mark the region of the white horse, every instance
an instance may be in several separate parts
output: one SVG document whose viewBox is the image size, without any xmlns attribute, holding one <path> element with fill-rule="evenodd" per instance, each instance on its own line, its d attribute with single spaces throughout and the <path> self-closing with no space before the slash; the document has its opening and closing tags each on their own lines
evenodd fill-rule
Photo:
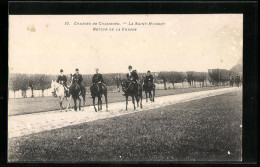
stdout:
<svg viewBox="0 0 260 167">
<path fill-rule="evenodd" d="M 57 82 L 52 80 L 51 86 L 52 90 L 56 92 L 56 94 L 59 99 L 60 106 L 61 112 L 63 108 L 62 103 L 63 99 L 66 99 L 68 103 L 66 110 L 67 111 L 70 107 L 71 96 L 70 98 L 66 97 L 66 92 L 65 94 L 64 86 L 61 84 L 57 83 Z"/>
</svg>

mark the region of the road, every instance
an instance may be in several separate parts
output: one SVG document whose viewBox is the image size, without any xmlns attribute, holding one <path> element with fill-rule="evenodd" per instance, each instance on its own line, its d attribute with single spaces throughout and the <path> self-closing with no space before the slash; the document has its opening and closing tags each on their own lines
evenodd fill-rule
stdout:
<svg viewBox="0 0 260 167">
<path fill-rule="evenodd" d="M 106 111 L 94 112 L 93 107 L 89 106 L 84 108 L 84 111 L 78 111 L 76 112 L 73 110 L 67 112 L 58 110 L 38 113 L 27 114 L 23 115 L 9 116 L 8 121 L 8 138 L 13 138 L 40 132 L 47 131 L 68 126 L 75 125 L 92 121 L 114 117 L 137 112 L 145 111 L 162 107 L 173 104 L 195 100 L 223 94 L 227 93 L 241 90 L 241 88 L 233 87 L 229 88 L 226 88 L 211 90 L 187 93 L 167 96 L 157 97 L 155 103 L 147 102 L 143 101 L 144 104 L 142 109 L 138 108 L 134 112 L 132 103 L 130 101 L 128 106 L 129 110 L 125 112 L 125 102 L 118 102 L 109 104 L 109 109 Z"/>
</svg>

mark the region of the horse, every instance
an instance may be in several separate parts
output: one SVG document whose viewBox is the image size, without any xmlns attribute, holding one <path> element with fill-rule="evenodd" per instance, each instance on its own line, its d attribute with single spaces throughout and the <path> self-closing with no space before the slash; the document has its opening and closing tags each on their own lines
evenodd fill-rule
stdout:
<svg viewBox="0 0 260 167">
<path fill-rule="evenodd" d="M 234 83 L 234 78 L 232 77 L 231 76 L 229 81 L 230 83 L 230 87 L 233 87 Z"/>
<path fill-rule="evenodd" d="M 235 83 L 238 88 L 240 85 L 240 80 L 241 82 L 239 74 L 237 77 L 236 75 L 235 82 Z"/>
<path fill-rule="evenodd" d="M 107 96 L 107 90 L 106 86 L 100 83 L 96 83 L 96 84 L 91 85 L 90 89 L 92 98 L 93 100 L 93 105 L 96 112 L 97 112 L 97 111 L 95 104 L 95 100 L 97 96 L 98 99 L 98 111 L 102 110 L 102 93 L 105 97 L 106 107 L 106 111 L 108 111 Z"/>
<path fill-rule="evenodd" d="M 145 92 L 146 98 L 146 102 L 148 102 L 147 93 L 149 93 L 149 97 L 151 102 L 154 102 L 155 92 L 155 85 L 150 81 L 148 81 L 146 85 L 143 85 L 143 88 Z"/>
<path fill-rule="evenodd" d="M 83 87 L 81 88 L 77 83 L 73 83 L 70 87 L 69 90 L 70 94 L 74 101 L 74 110 L 77 111 L 77 99 L 79 102 L 79 110 L 81 110 L 81 99 L 80 96 L 84 97 L 83 98 L 83 107 L 85 107 L 85 99 L 86 91 L 85 87 Z M 82 109 L 83 111 L 84 109 L 84 108 Z"/>
<path fill-rule="evenodd" d="M 135 102 L 135 98 L 137 102 L 137 107 L 139 107 L 139 103 L 140 101 L 140 105 L 142 109 L 142 88 L 141 84 L 138 83 L 138 86 L 136 87 L 133 82 L 128 80 L 124 78 L 121 81 L 122 89 L 124 93 L 124 95 L 126 98 L 126 111 L 128 108 L 127 109 L 128 105 L 128 96 L 131 96 L 132 98 L 132 102 L 134 106 L 134 110 L 136 110 Z"/>
<path fill-rule="evenodd" d="M 53 92 L 56 92 L 56 96 L 59 100 L 61 112 L 63 108 L 62 103 L 63 99 L 66 99 L 68 103 L 68 104 L 66 108 L 66 112 L 70 107 L 70 100 L 72 99 L 68 99 L 68 98 L 65 93 L 64 86 L 61 84 L 57 83 L 57 82 L 52 80 L 51 86 L 51 90 L 52 88 Z"/>
</svg>

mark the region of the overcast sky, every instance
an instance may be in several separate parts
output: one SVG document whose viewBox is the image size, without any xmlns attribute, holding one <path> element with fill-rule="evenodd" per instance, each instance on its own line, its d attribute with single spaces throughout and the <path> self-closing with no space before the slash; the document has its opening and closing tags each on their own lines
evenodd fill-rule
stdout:
<svg viewBox="0 0 260 167">
<path fill-rule="evenodd" d="M 9 71 L 12 73 L 37 73 L 58 74 L 61 67 L 67 75 L 74 72 L 75 68 L 79 68 L 80 72 L 84 74 L 91 74 L 95 72 L 95 68 L 99 67 L 101 73 L 126 73 L 129 64 L 139 72 L 145 72 L 150 69 L 152 72 L 165 71 L 187 71 L 191 70 L 198 71 L 206 71 L 210 68 L 220 68 L 229 69 L 237 63 L 242 61 L 243 35 L 243 15 L 239 14 L 212 14 L 210 15 L 62 15 L 33 15 L 9 15 Z M 164 25 L 150 26 L 133 26 L 121 24 L 124 22 L 152 22 L 165 23 Z M 136 31 L 93 31 L 93 27 L 102 28 L 136 28 Z M 100 25 L 96 26 L 90 25 L 73 25 L 76 22 L 119 23 L 122 25 Z M 68 21 L 71 25 L 63 25 Z"/>
</svg>

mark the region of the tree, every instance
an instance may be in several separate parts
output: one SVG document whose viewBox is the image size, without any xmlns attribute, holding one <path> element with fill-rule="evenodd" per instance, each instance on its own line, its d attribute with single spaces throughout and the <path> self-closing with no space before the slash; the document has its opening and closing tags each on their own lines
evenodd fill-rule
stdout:
<svg viewBox="0 0 260 167">
<path fill-rule="evenodd" d="M 174 72 L 168 72 L 168 75 L 165 77 L 167 77 L 167 81 L 173 84 L 173 88 L 175 83 L 179 83 L 183 82 L 183 74 L 181 72 L 177 72 L 173 71 Z"/>
<path fill-rule="evenodd" d="M 194 83 L 195 79 L 194 75 L 195 71 L 188 71 L 186 72 L 187 78 L 187 80 L 190 86 L 193 86 L 193 81 Z"/>
<path fill-rule="evenodd" d="M 29 75 L 29 79 L 28 84 L 30 88 L 32 93 L 31 97 L 34 97 L 34 93 L 33 92 L 35 88 L 36 84 L 37 85 L 39 81 L 38 82 L 38 77 L 35 76 L 37 75 Z"/>
<path fill-rule="evenodd" d="M 160 72 L 158 75 L 158 79 L 164 80 L 163 81 L 164 85 L 164 89 L 167 89 L 166 84 L 168 77 L 168 73 L 166 72 Z"/>
<path fill-rule="evenodd" d="M 212 83 L 216 85 L 220 85 L 221 82 L 222 86 L 225 82 L 229 81 L 230 73 L 230 71 L 229 70 L 221 69 L 209 69 L 209 73 L 208 73 L 211 79 Z"/>
<path fill-rule="evenodd" d="M 50 75 L 40 74 L 41 75 L 36 75 L 37 79 L 37 84 L 35 88 L 35 89 L 40 90 L 42 90 L 42 98 L 44 95 L 44 90 L 50 88 L 51 86 L 51 77 Z"/>
<path fill-rule="evenodd" d="M 19 74 L 18 77 L 19 87 L 21 91 L 22 89 L 22 95 L 25 99 L 27 97 L 26 92 L 29 86 L 29 79 L 28 75 L 24 74 Z"/>
<path fill-rule="evenodd" d="M 9 89 L 13 91 L 14 91 L 14 99 L 15 97 L 15 92 L 20 90 L 19 75 L 18 77 L 19 73 L 18 75 L 16 74 L 10 74 L 9 77 L 9 82 L 8 86 L 9 84 Z"/>
<path fill-rule="evenodd" d="M 200 83 L 200 87 L 203 87 L 207 77 L 207 73 L 205 72 L 194 72 L 194 76 L 193 74 L 194 78 L 195 81 Z"/>
<path fill-rule="evenodd" d="M 242 77 L 243 68 L 241 64 L 237 64 L 235 65 L 229 70 L 232 71 L 237 74 L 241 76 L 239 77 Z"/>
</svg>

